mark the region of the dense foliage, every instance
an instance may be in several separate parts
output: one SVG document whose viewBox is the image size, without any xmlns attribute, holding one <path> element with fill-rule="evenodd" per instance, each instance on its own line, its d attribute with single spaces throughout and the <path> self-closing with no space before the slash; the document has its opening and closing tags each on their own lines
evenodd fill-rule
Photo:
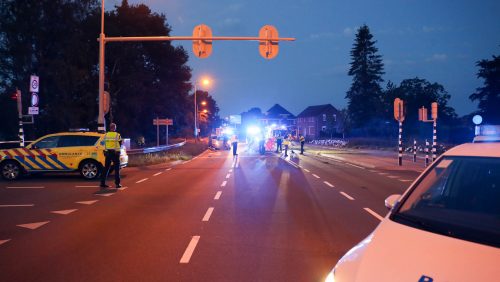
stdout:
<svg viewBox="0 0 500 282">
<path fill-rule="evenodd" d="M 500 115 L 499 111 L 500 107 L 500 56 L 493 56 L 492 60 L 482 60 L 476 63 L 479 68 L 477 76 L 480 78 L 484 79 L 484 86 L 476 89 L 476 92 L 470 95 L 470 100 L 479 102 L 478 106 L 479 110 L 478 113 L 482 115 L 485 123 L 494 124 L 500 124 Z"/>
</svg>

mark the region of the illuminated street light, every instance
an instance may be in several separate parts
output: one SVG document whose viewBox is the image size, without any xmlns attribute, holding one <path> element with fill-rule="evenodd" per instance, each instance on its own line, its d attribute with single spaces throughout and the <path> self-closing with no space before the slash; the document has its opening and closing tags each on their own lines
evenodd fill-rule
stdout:
<svg viewBox="0 0 500 282">
<path fill-rule="evenodd" d="M 194 87 L 194 129 L 194 133 L 195 141 L 196 143 L 198 139 L 198 135 L 197 116 L 198 112 L 197 97 L 197 83 L 195 80 Z M 207 78 L 203 78 L 201 81 L 201 82 L 203 86 L 207 86 L 210 84 L 210 80 Z M 203 103 L 207 104 L 206 103 L 204 100 L 201 105 L 205 105 Z"/>
<path fill-rule="evenodd" d="M 202 101 L 201 104 L 201 105 L 205 106 L 207 104 L 206 101 Z"/>
</svg>

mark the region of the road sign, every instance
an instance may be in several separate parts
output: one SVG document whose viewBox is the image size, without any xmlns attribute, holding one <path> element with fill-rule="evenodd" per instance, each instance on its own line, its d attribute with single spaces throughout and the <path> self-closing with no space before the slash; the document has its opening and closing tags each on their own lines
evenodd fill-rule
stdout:
<svg viewBox="0 0 500 282">
<path fill-rule="evenodd" d="M 212 49 L 212 40 L 193 40 L 193 52 L 197 57 L 202 58 L 206 58 L 211 55 Z M 211 29 L 207 25 L 201 24 L 200 24 L 193 29 L 193 37 L 196 38 L 210 38 L 212 37 L 212 33 Z"/>
<path fill-rule="evenodd" d="M 153 119 L 153 125 L 173 125 L 173 120 L 171 119 Z"/>
<path fill-rule="evenodd" d="M 431 112 L 432 118 L 433 120 L 437 120 L 438 114 L 438 106 L 437 102 L 433 102 L 431 105 L 432 110 Z"/>
<path fill-rule="evenodd" d="M 39 97 L 37 93 L 32 93 L 31 100 L 31 106 L 33 107 L 37 107 L 39 102 Z"/>
<path fill-rule="evenodd" d="M 31 115 L 38 115 L 39 113 L 39 108 L 37 107 L 29 107 L 28 110 L 29 108 L 28 114 Z"/>
<path fill-rule="evenodd" d="M 279 44 L 278 46 L 279 41 L 261 40 L 259 42 L 259 54 L 266 59 L 272 59 L 278 55 L 279 49 Z M 273 26 L 270 25 L 266 25 L 260 29 L 259 33 L 259 37 L 260 39 L 264 39 L 279 38 L 277 29 Z"/>
<path fill-rule="evenodd" d="M 394 103 L 394 116 L 397 121 L 403 122 L 405 117 L 404 114 L 404 101 L 399 98 L 395 98 Z"/>
<path fill-rule="evenodd" d="M 39 91 L 39 77 L 35 75 L 31 75 L 30 78 L 30 92 L 38 93 Z"/>
</svg>

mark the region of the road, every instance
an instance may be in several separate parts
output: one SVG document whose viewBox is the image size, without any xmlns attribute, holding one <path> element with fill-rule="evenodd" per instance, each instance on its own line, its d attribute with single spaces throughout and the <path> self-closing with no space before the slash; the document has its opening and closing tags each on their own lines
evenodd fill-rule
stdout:
<svg viewBox="0 0 500 282">
<path fill-rule="evenodd" d="M 383 201 L 388 195 L 402 192 L 419 173 L 415 171 L 367 168 L 336 159 L 330 159 L 307 155 L 284 159 L 277 154 L 271 153 L 261 156 L 243 147 L 236 158 L 227 152 L 206 152 L 192 160 L 123 170 L 122 184 L 125 188 L 115 193 L 96 195 L 97 183 L 84 181 L 77 175 L 53 175 L 31 176 L 16 182 L 0 182 L 0 276 L 3 281 L 322 281 L 329 270 L 345 252 L 372 232 L 386 212 Z"/>
</svg>

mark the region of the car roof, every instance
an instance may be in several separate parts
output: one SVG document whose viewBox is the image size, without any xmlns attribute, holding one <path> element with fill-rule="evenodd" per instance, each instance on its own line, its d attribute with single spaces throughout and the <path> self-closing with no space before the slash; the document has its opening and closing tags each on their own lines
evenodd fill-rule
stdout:
<svg viewBox="0 0 500 282">
<path fill-rule="evenodd" d="M 488 157 L 500 157 L 500 142 L 497 143 L 493 142 L 491 143 L 466 143 L 455 147 L 445 152 L 443 155 L 448 156 L 465 156 Z"/>
</svg>

